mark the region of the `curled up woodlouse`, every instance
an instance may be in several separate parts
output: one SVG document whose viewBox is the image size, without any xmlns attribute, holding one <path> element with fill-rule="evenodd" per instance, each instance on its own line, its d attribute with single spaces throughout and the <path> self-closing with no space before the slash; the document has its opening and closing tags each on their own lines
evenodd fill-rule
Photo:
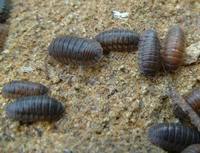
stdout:
<svg viewBox="0 0 200 153">
<path fill-rule="evenodd" d="M 52 41 L 48 49 L 49 53 L 49 55 L 56 59 L 57 60 L 62 63 L 69 64 L 69 63 L 81 65 L 90 65 L 90 66 L 94 65 L 99 62 L 99 61 L 103 56 L 103 50 L 101 46 L 97 41 L 84 38 L 80 38 L 72 36 L 61 36 L 63 37 L 58 37 Z"/>
<path fill-rule="evenodd" d="M 45 86 L 39 83 L 37 83 L 29 81 L 25 81 L 15 80 L 17 81 L 12 81 L 4 85 L 2 91 L 2 96 L 6 98 L 17 98 L 25 96 L 42 95 L 47 94 L 48 90 L 49 89 Z"/>
<path fill-rule="evenodd" d="M 169 29 L 169 30 L 165 39 L 167 39 L 164 41 L 166 41 L 164 46 L 164 50 L 162 54 L 163 61 L 164 67 L 165 70 L 171 72 L 175 71 L 183 62 L 183 58 L 185 47 L 185 38 L 183 30 L 177 25 L 174 26 Z"/>
<path fill-rule="evenodd" d="M 47 96 L 28 96 L 30 97 L 25 97 L 17 99 L 16 101 L 11 103 L 7 105 L 6 109 L 6 113 L 9 118 L 19 121 L 23 123 L 31 123 L 37 121 L 55 121 L 59 119 L 63 114 L 64 112 L 64 108 L 62 104 L 55 99 Z"/>
<path fill-rule="evenodd" d="M 141 73 L 147 76 L 154 76 L 156 72 L 160 70 L 161 66 L 161 61 L 160 56 L 161 58 L 160 51 L 160 42 L 158 38 L 157 33 L 155 30 L 150 29 L 148 30 L 147 30 L 141 35 L 139 43 L 139 51 L 138 55 L 139 67 Z"/>
<path fill-rule="evenodd" d="M 195 144 L 191 145 L 182 151 L 181 153 L 200 153 L 200 144 Z"/>
<path fill-rule="evenodd" d="M 148 135 L 150 142 L 159 147 L 167 151 L 176 152 L 180 152 L 190 145 L 200 143 L 200 134 L 199 132 L 195 130 L 177 123 L 159 123 L 149 128 Z"/>
<path fill-rule="evenodd" d="M 104 53 L 107 54 L 111 51 L 132 51 L 136 50 L 138 45 L 139 39 L 139 34 L 133 31 L 125 29 L 119 29 L 115 28 L 110 30 L 108 30 L 100 33 L 94 38 L 102 45 Z"/>
</svg>

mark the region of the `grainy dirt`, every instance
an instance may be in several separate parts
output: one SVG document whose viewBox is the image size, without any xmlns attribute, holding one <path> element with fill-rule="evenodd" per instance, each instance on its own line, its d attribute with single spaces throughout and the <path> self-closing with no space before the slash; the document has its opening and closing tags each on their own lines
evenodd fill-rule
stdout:
<svg viewBox="0 0 200 153">
<path fill-rule="evenodd" d="M 58 35 L 71 34 L 83 37 L 92 37 L 103 30 L 115 27 L 123 27 L 141 32 L 146 29 L 151 28 L 156 28 L 162 41 L 170 25 L 180 23 L 184 28 L 187 39 L 187 46 L 192 44 L 200 40 L 200 2 L 196 0 L 113 0 L 115 1 L 106 0 L 13 0 L 13 8 L 8 22 L 9 26 L 9 35 L 6 42 L 4 50 L 0 54 L 0 89 L 2 89 L 3 84 L 9 81 L 19 79 L 23 79 L 42 83 L 50 87 L 51 91 L 51 95 L 61 101 L 66 106 L 66 113 L 64 117 L 54 125 L 46 123 L 37 123 L 27 126 L 12 121 L 6 118 L 4 110 L 5 105 L 10 101 L 0 96 L 0 152 L 41 153 L 59 153 L 71 150 L 75 153 L 129 153 L 162 153 L 162 150 L 150 144 L 147 139 L 147 130 L 152 124 L 160 122 L 167 122 L 178 121 L 174 118 L 169 100 L 166 93 L 169 79 L 172 78 L 174 85 L 181 94 L 187 93 L 194 87 L 200 86 L 200 67 L 198 63 L 187 67 L 182 66 L 175 74 L 167 75 L 161 73 L 151 79 L 140 75 L 137 62 L 137 53 L 112 53 L 104 58 L 102 62 L 94 68 L 80 68 L 75 66 L 63 65 L 47 57 L 47 48 L 52 39 Z M 129 16 L 127 20 L 118 20 L 112 18 L 112 10 L 128 12 Z M 47 72 L 46 67 L 48 70 L 49 80 L 46 76 Z"/>
</svg>

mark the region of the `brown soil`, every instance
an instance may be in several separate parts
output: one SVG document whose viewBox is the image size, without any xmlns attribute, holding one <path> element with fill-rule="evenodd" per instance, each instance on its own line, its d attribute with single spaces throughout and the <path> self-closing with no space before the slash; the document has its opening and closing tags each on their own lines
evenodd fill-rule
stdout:
<svg viewBox="0 0 200 153">
<path fill-rule="evenodd" d="M 167 75 L 161 73 L 150 79 L 140 75 L 137 62 L 137 53 L 118 53 L 114 52 L 104 58 L 102 62 L 95 68 L 81 68 L 69 65 L 63 65 L 47 57 L 47 48 L 52 39 L 58 35 L 71 34 L 83 37 L 92 37 L 101 31 L 115 27 L 122 27 L 135 30 L 141 32 L 149 28 L 156 28 L 162 41 L 169 27 L 174 24 L 179 23 L 184 27 L 187 39 L 187 46 L 200 40 L 200 3 L 196 0 L 119 0 L 112 1 L 108 0 L 13 0 L 13 8 L 8 22 L 9 26 L 9 35 L 6 42 L 4 51 L 0 53 L 0 90 L 3 84 L 12 80 L 23 79 L 42 83 L 50 87 L 51 91 L 51 95 L 61 101 L 66 106 L 66 113 L 64 117 L 54 125 L 46 123 L 37 123 L 27 126 L 9 120 L 5 115 L 4 107 L 10 101 L 0 96 L 0 152 L 7 153 L 15 152 L 60 153 L 71 149 L 75 153 L 123 153 L 127 152 L 134 153 L 162 153 L 163 151 L 149 143 L 147 139 L 147 130 L 152 124 L 160 122 L 168 122 L 177 121 L 173 115 L 170 103 L 167 97 L 167 88 L 171 76 L 174 85 L 181 94 L 191 91 L 192 88 L 199 86 L 200 76 L 200 66 L 197 64 L 185 67 L 183 65 L 175 74 Z M 129 16 L 127 20 L 118 20 L 112 18 L 112 10 L 129 12 Z M 49 79 L 46 78 L 46 68 L 48 69 Z"/>
</svg>

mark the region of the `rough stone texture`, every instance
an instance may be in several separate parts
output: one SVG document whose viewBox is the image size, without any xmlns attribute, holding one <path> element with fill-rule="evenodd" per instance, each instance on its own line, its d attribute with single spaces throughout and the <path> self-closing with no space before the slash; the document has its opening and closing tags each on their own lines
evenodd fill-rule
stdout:
<svg viewBox="0 0 200 153">
<path fill-rule="evenodd" d="M 150 79 L 140 75 L 138 69 L 136 53 L 118 53 L 114 52 L 104 58 L 100 65 L 94 68 L 80 68 L 73 66 L 63 65 L 47 57 L 47 48 L 52 39 L 58 35 L 67 34 L 72 34 L 84 37 L 93 37 L 99 32 L 114 27 L 122 27 L 131 29 L 141 32 L 146 29 L 152 27 L 157 29 L 162 41 L 169 26 L 177 23 L 181 23 L 185 30 L 187 39 L 187 46 L 200 41 L 199 32 L 200 34 L 199 18 L 200 2 L 195 0 L 161 0 L 157 1 L 153 0 L 117 0 L 113 1 L 107 0 L 87 0 L 83 1 L 79 0 L 13 0 L 13 9 L 11 12 L 9 35 L 5 45 L 4 51 L 0 53 L 0 89 L 2 89 L 3 84 L 14 79 L 26 79 L 32 81 L 43 83 L 51 88 L 51 95 L 63 102 L 66 108 L 66 116 L 52 126 L 47 123 L 38 123 L 27 126 L 19 126 L 18 122 L 13 122 L 6 118 L 4 108 L 9 101 L 0 97 L 0 152 L 29 152 L 46 153 L 50 152 L 57 153 L 63 152 L 67 149 L 73 151 L 73 153 L 94 153 L 98 152 L 111 153 L 120 153 L 124 152 L 137 153 L 150 153 L 165 152 L 160 149 L 150 144 L 147 138 L 147 130 L 152 124 L 160 122 L 170 122 L 175 121 L 166 91 L 171 78 L 174 85 L 181 94 L 188 92 L 195 86 L 199 86 L 200 78 L 200 67 L 198 64 L 186 67 L 182 67 L 174 74 L 169 75 L 159 74 Z M 112 11 L 129 12 L 128 20 L 116 20 L 112 18 Z"/>
<path fill-rule="evenodd" d="M 186 53 L 184 63 L 186 65 L 194 64 L 192 63 L 198 62 L 200 54 L 200 41 L 198 42 L 193 44 L 186 48 Z"/>
</svg>

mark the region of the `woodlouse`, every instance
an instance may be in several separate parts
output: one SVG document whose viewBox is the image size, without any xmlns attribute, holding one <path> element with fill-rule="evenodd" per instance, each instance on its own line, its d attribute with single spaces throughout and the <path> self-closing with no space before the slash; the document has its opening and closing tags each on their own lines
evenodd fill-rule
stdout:
<svg viewBox="0 0 200 153">
<path fill-rule="evenodd" d="M 188 95 L 184 96 L 184 98 L 189 105 L 197 112 L 199 112 L 200 110 L 200 88 L 197 88 L 195 89 L 190 93 Z"/>
<path fill-rule="evenodd" d="M 8 0 L 0 0 L 0 23 L 4 23 L 7 19 L 9 16 L 10 5 L 10 1 Z"/>
<path fill-rule="evenodd" d="M 111 51 L 132 51 L 136 50 L 138 45 L 139 39 L 139 34 L 133 31 L 125 29 L 119 29 L 115 28 L 110 30 L 108 30 L 100 33 L 94 38 L 102 45 L 104 53 L 107 54 Z"/>
<path fill-rule="evenodd" d="M 29 123 L 37 121 L 55 121 L 59 119 L 63 114 L 64 112 L 64 108 L 62 104 L 53 98 L 46 96 L 31 96 L 29 97 L 25 97 L 18 99 L 14 102 L 7 105 L 6 109 L 6 113 L 9 118 L 25 123 Z"/>
<path fill-rule="evenodd" d="M 171 72 L 175 71 L 183 62 L 183 56 L 185 48 L 185 38 L 183 30 L 177 25 L 171 27 L 168 32 L 166 38 L 164 48 L 164 50 L 162 54 L 163 61 L 164 67 L 165 70 Z"/>
<path fill-rule="evenodd" d="M 150 29 L 148 30 L 147 30 L 141 35 L 139 43 L 139 53 L 138 57 L 139 63 L 139 67 L 142 74 L 149 76 L 153 76 L 159 69 L 160 71 L 161 66 L 161 62 L 160 47 L 160 42 L 158 38 L 156 30 Z"/>
<path fill-rule="evenodd" d="M 62 37 L 58 37 L 52 41 L 48 49 L 49 51 L 49 55 L 53 57 L 57 60 L 62 63 L 69 64 L 69 63 L 81 65 L 93 65 L 97 63 L 103 56 L 103 50 L 101 46 L 97 41 L 84 38 L 80 38 L 72 36 L 64 36 Z"/>
<path fill-rule="evenodd" d="M 12 81 L 4 85 L 3 90 L 2 88 L 2 93 L 3 97 L 8 98 L 17 98 L 25 96 L 42 95 L 47 94 L 48 90 L 49 89 L 45 86 L 39 83 L 37 83 L 29 81 L 25 81 L 15 80 L 17 81 Z"/>
<path fill-rule="evenodd" d="M 192 123 L 196 128 L 198 128 L 199 131 L 200 129 L 200 118 L 196 111 L 193 109 L 191 105 L 187 102 L 186 101 L 172 86 L 169 91 L 169 95 L 172 100 L 172 105 L 174 110 L 174 114 L 183 122 L 189 123 L 188 122 L 188 121 Z"/>
<path fill-rule="evenodd" d="M 181 153 L 200 153 L 200 144 L 195 144 L 191 145 L 182 151 Z"/>
<path fill-rule="evenodd" d="M 195 144 L 200 143 L 200 133 L 197 131 L 188 127 L 181 125 L 177 123 L 160 123 L 158 124 L 153 126 L 149 129 L 148 134 L 149 140 L 155 145 L 167 151 L 178 152 L 178 153 L 180 152 L 188 146 L 192 144 Z"/>
</svg>

